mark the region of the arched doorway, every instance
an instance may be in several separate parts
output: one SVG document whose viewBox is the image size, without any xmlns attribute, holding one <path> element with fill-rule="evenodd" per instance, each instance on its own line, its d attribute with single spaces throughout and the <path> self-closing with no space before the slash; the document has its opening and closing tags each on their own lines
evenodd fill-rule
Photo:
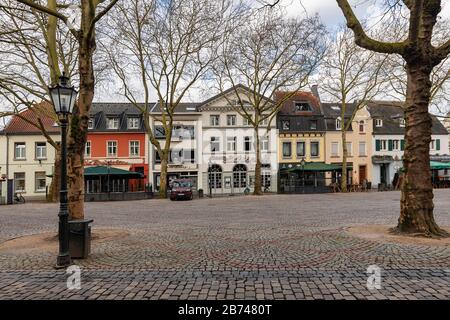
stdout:
<svg viewBox="0 0 450 320">
<path fill-rule="evenodd" d="M 244 191 L 247 186 L 247 167 L 243 164 L 238 164 L 233 167 L 233 192 L 239 193 Z"/>
<path fill-rule="evenodd" d="M 220 165 L 214 164 L 213 163 L 208 170 L 208 188 L 214 193 L 222 189 L 222 168 Z"/>
</svg>

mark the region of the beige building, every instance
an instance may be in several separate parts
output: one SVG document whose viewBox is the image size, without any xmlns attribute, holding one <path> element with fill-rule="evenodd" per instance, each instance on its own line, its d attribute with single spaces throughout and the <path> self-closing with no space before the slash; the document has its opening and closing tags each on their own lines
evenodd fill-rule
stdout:
<svg viewBox="0 0 450 320">
<path fill-rule="evenodd" d="M 349 129 L 346 135 L 348 155 L 347 159 L 348 175 L 348 184 L 361 184 L 364 180 L 371 182 L 373 166 L 371 157 L 372 143 L 373 122 L 370 114 L 365 106 L 357 111 Z M 348 104 L 344 121 L 341 116 L 341 108 L 339 104 L 335 103 L 322 103 L 322 105 L 326 119 L 327 130 L 325 135 L 326 163 L 341 165 L 343 160 L 341 127 L 351 119 L 351 115 L 355 109 L 355 104 Z M 339 180 L 339 177 L 332 177 L 329 172 L 327 176 L 333 180 Z"/>
<path fill-rule="evenodd" d="M 40 131 L 35 126 L 19 117 L 13 117 L 6 127 L 0 132 L 0 166 L 1 188 L 1 203 L 6 202 L 7 184 L 7 179 L 13 182 L 13 192 L 21 194 L 28 200 L 45 200 L 47 190 L 51 182 L 51 178 L 47 177 L 52 175 L 54 168 L 55 150 L 47 141 Z M 54 141 L 59 141 L 60 137 L 59 128 L 51 117 L 41 114 L 39 117 L 50 136 Z M 36 123 L 38 116 L 36 112 L 28 110 L 21 113 L 21 117 L 26 117 L 28 120 Z"/>
</svg>

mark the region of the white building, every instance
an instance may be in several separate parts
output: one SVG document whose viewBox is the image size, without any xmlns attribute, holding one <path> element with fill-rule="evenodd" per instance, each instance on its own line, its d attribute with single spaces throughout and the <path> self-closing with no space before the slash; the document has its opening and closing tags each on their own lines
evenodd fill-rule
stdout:
<svg viewBox="0 0 450 320">
<path fill-rule="evenodd" d="M 373 122 L 372 161 L 373 166 L 372 181 L 375 188 L 378 184 L 393 185 L 395 175 L 403 166 L 402 160 L 404 151 L 404 137 L 405 123 L 403 110 L 396 102 L 369 102 L 368 107 Z M 448 132 L 440 121 L 433 116 L 432 139 L 430 146 L 430 156 L 440 156 L 449 154 L 449 139 Z"/>
<path fill-rule="evenodd" d="M 201 115 L 197 109 L 197 103 L 180 103 L 177 107 L 174 115 L 173 130 L 170 149 L 171 150 L 168 168 L 168 185 L 175 179 L 184 178 L 192 179 L 194 191 L 202 188 L 202 173 L 199 169 L 202 156 L 201 152 L 202 148 L 202 132 Z M 149 162 L 150 182 L 154 187 L 154 191 L 159 190 L 160 184 L 161 165 L 160 158 L 155 146 L 149 141 Z M 151 111 L 152 115 L 150 118 L 150 125 L 161 146 L 164 147 L 165 143 L 165 133 L 161 121 L 157 121 L 161 118 L 161 112 L 157 109 L 159 108 L 156 103 Z"/>
<path fill-rule="evenodd" d="M 53 173 L 54 168 L 55 150 L 47 141 L 39 129 L 28 122 L 15 115 L 0 134 L 0 173 L 1 189 L 0 203 L 5 203 L 6 199 L 8 180 L 12 181 L 12 192 L 22 194 L 26 200 L 45 200 L 47 190 L 51 183 L 51 178 L 49 178 Z M 25 117 L 27 120 L 37 124 L 38 117 L 54 142 L 60 141 L 60 131 L 53 118 L 44 114 L 31 110 L 27 110 L 21 113 L 21 117 Z"/>
<path fill-rule="evenodd" d="M 252 193 L 255 179 L 254 173 L 256 161 L 255 143 L 256 139 L 254 128 L 237 111 L 236 103 L 232 102 L 237 100 L 235 90 L 231 88 L 205 101 L 198 106 L 203 126 L 201 138 L 203 159 L 199 164 L 203 177 L 202 185 L 206 194 L 220 195 L 226 195 L 245 192 L 247 188 Z M 259 129 L 258 134 L 260 138 L 263 186 L 272 192 L 277 192 L 277 172 L 278 168 L 277 157 L 277 138 L 276 121 L 272 120 L 270 127 L 267 131 L 267 122 Z M 249 90 L 243 86 L 238 86 L 239 96 L 242 101 L 249 101 L 248 94 Z M 254 110 L 249 106 L 248 112 L 254 115 Z"/>
</svg>

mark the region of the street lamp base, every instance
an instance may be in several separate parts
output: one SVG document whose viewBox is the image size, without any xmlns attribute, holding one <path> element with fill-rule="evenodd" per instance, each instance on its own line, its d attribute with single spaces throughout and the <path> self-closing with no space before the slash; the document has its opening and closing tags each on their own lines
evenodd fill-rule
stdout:
<svg viewBox="0 0 450 320">
<path fill-rule="evenodd" d="M 71 263 L 71 258 L 69 254 L 70 253 L 65 253 L 67 254 L 59 254 L 57 258 L 57 263 L 55 267 L 56 269 L 60 269 L 68 267 Z"/>
</svg>

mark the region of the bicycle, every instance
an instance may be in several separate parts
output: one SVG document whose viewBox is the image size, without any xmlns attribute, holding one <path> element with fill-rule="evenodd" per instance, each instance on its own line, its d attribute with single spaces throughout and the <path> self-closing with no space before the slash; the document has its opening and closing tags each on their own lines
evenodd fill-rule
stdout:
<svg viewBox="0 0 450 320">
<path fill-rule="evenodd" d="M 25 198 L 21 195 L 23 194 L 17 193 L 15 193 L 14 196 L 14 203 L 24 204 L 25 202 Z"/>
</svg>

